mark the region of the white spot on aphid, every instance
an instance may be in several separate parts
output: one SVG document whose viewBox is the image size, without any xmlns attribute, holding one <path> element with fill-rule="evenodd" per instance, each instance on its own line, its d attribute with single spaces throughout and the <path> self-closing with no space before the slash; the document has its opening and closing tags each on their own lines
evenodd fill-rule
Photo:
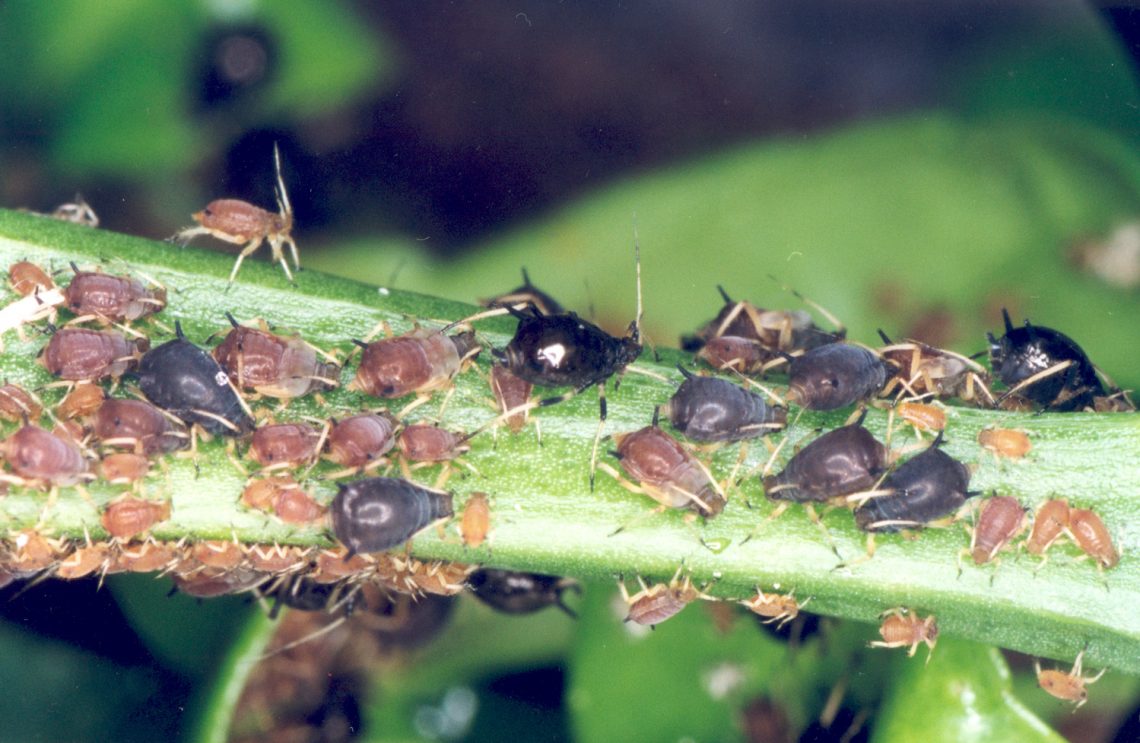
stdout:
<svg viewBox="0 0 1140 743">
<path fill-rule="evenodd" d="M 218 371 L 215 376 L 215 381 L 216 385 L 220 387 L 228 385 L 229 381 L 228 375 L 223 371 Z"/>
<path fill-rule="evenodd" d="M 556 343 L 538 350 L 537 357 L 541 360 L 545 361 L 551 366 L 558 369 L 567 354 L 567 348 L 562 343 Z"/>
</svg>

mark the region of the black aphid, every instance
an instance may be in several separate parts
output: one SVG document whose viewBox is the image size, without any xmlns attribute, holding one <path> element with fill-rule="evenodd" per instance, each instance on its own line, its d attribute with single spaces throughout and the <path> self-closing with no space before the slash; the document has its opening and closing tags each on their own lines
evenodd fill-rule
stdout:
<svg viewBox="0 0 1140 743">
<path fill-rule="evenodd" d="M 662 409 L 674 427 L 689 439 L 702 442 L 735 441 L 758 437 L 784 427 L 787 419 L 787 409 L 777 405 L 769 405 L 762 396 L 723 379 L 696 375 L 677 365 L 685 380 Z"/>
<path fill-rule="evenodd" d="M 530 613 L 555 605 L 570 616 L 576 618 L 576 613 L 563 601 L 563 593 L 568 590 L 580 593 L 581 589 L 577 582 L 571 579 L 532 573 L 484 568 L 472 573 L 467 582 L 475 596 L 484 603 L 502 612 L 516 614 Z"/>
<path fill-rule="evenodd" d="M 168 411 L 189 424 L 197 424 L 208 433 L 231 436 L 243 435 L 253 430 L 254 423 L 234 390 L 226 373 L 208 353 L 186 339 L 180 325 L 176 322 L 176 338 L 149 351 L 141 359 L 137 376 L 140 389 L 153 404 Z"/>
<path fill-rule="evenodd" d="M 452 495 L 446 492 L 431 490 L 402 479 L 378 477 L 341 484 L 330 508 L 334 536 L 348 548 L 349 554 L 381 552 L 400 545 L 434 522 L 453 514 Z"/>
<path fill-rule="evenodd" d="M 841 408 L 866 399 L 881 390 L 890 376 L 892 367 L 872 351 L 862 347 L 845 343 L 832 343 L 814 348 L 791 360 L 788 373 L 790 387 L 787 399 L 808 409 L 824 411 Z"/>
<path fill-rule="evenodd" d="M 801 503 L 826 501 L 833 498 L 871 489 L 887 469 L 889 450 L 861 426 L 861 422 L 841 427 L 820 436 L 796 453 L 778 475 L 765 477 L 763 481 L 766 494 L 770 499 Z"/>
<path fill-rule="evenodd" d="M 534 307 L 544 315 L 557 315 L 566 313 L 564 307 L 547 293 L 539 289 L 533 284 L 525 267 L 522 270 L 523 284 L 512 291 L 479 302 L 483 305 L 489 307 L 502 307 L 527 303 Z"/>
</svg>

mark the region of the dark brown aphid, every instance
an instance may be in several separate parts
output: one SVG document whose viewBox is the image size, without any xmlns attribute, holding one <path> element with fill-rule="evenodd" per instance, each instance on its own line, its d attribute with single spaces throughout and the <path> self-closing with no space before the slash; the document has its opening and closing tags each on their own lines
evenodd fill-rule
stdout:
<svg viewBox="0 0 1140 743">
<path fill-rule="evenodd" d="M 459 526 L 461 535 L 465 546 L 473 548 L 478 547 L 484 542 L 490 529 L 490 508 L 487 494 L 480 492 L 472 492 L 465 504 Z"/>
<path fill-rule="evenodd" d="M 797 602 L 792 593 L 786 595 L 774 593 L 767 594 L 758 588 L 756 597 L 738 602 L 759 616 L 766 618 L 764 624 L 777 623 L 777 630 L 797 617 L 803 606 L 807 604 L 810 599 L 801 603 Z"/>
<path fill-rule="evenodd" d="M 1064 701 L 1075 702 L 1075 709 L 1084 705 L 1087 701 L 1087 685 L 1094 683 L 1100 679 L 1108 669 L 1103 669 L 1094 676 L 1086 677 L 1082 676 L 1082 664 L 1084 651 L 1082 650 L 1078 655 L 1070 672 L 1066 673 L 1057 669 L 1042 670 L 1039 662 L 1035 662 L 1035 669 L 1039 686 L 1049 694 Z"/>
<path fill-rule="evenodd" d="M 90 478 L 89 463 L 78 446 L 71 439 L 59 436 L 33 425 L 25 425 L 2 442 L 2 453 L 17 477 L 31 485 L 70 486 Z"/>
<path fill-rule="evenodd" d="M 563 594 L 568 590 L 581 593 L 580 585 L 572 579 L 539 574 L 486 568 L 475 570 L 466 580 L 473 594 L 482 602 L 501 612 L 513 614 L 526 614 L 535 612 L 550 606 L 556 606 L 571 617 L 577 617 L 576 613 L 564 602 Z"/>
<path fill-rule="evenodd" d="M 0 387 L 0 418 L 8 421 L 17 422 L 28 420 L 35 420 L 39 418 L 42 412 L 42 406 L 38 400 L 20 386 L 10 383 L 6 383 Z"/>
<path fill-rule="evenodd" d="M 723 370 L 732 370 L 745 375 L 757 374 L 763 372 L 768 364 L 779 357 L 777 353 L 766 347 L 759 341 L 738 336 L 721 336 L 710 340 L 698 350 L 697 357 L 716 369 Z"/>
<path fill-rule="evenodd" d="M 110 503 L 101 516 L 101 522 L 105 530 L 113 537 L 124 541 L 147 531 L 154 525 L 169 518 L 171 506 L 169 502 L 159 503 L 131 497 Z"/>
<path fill-rule="evenodd" d="M 485 300 L 480 300 L 480 304 L 487 307 L 498 307 L 515 306 L 528 303 L 544 315 L 555 315 L 565 313 L 564 308 L 548 294 L 540 290 L 532 283 L 525 267 L 522 269 L 523 285 L 507 293 Z"/>
<path fill-rule="evenodd" d="M 302 396 L 310 392 L 334 388 L 339 382 L 340 367 L 331 361 L 322 361 L 321 354 L 298 335 L 280 336 L 264 330 L 240 325 L 228 314 L 233 328 L 212 352 L 213 357 L 228 373 L 238 388 L 251 390 L 270 397 L 286 399 Z"/>
<path fill-rule="evenodd" d="M 801 310 L 765 310 L 745 301 L 733 301 L 722 287 L 717 287 L 725 303 L 717 316 L 698 331 L 696 335 L 682 337 L 681 346 L 684 350 L 695 351 L 714 339 L 732 336 L 757 341 L 770 352 L 806 350 L 842 340 L 847 332 L 831 317 L 827 318 L 837 325 L 834 332 L 825 331 L 816 326 L 809 312 Z"/>
<path fill-rule="evenodd" d="M 656 409 L 651 425 L 633 432 L 613 435 L 618 450 L 612 452 L 619 460 L 622 468 L 640 484 L 628 483 L 607 465 L 600 465 L 630 491 L 647 495 L 657 501 L 664 508 L 688 508 L 708 518 L 718 515 L 724 508 L 725 498 L 706 467 L 678 441 L 658 426 L 658 412 Z"/>
<path fill-rule="evenodd" d="M 1017 429 L 985 428 L 979 431 L 977 438 L 979 444 L 998 457 L 1012 458 L 1017 459 L 1024 457 L 1031 449 L 1032 445 L 1027 432 Z"/>
<path fill-rule="evenodd" d="M 55 288 L 55 284 L 50 275 L 37 265 L 28 261 L 21 261 L 11 265 L 9 269 L 9 282 L 14 291 L 25 297 L 40 291 L 47 291 Z"/>
<path fill-rule="evenodd" d="M 705 594 L 693 585 L 689 576 L 681 577 L 682 568 L 679 569 L 668 583 L 659 583 L 650 587 L 638 576 L 638 582 L 641 589 L 637 594 L 630 596 L 624 582 L 619 580 L 618 585 L 623 599 L 629 608 L 628 613 L 623 621 L 652 627 L 674 616 L 690 603 L 698 599 L 716 601 L 716 598 Z"/>
<path fill-rule="evenodd" d="M 674 427 L 687 438 L 701 442 L 736 441 L 758 437 L 784 427 L 787 419 L 786 409 L 779 406 L 771 406 L 758 394 L 722 379 L 694 375 L 678 365 L 685 380 L 662 409 Z"/>
<path fill-rule="evenodd" d="M 189 438 L 184 426 L 174 421 L 160 409 L 142 400 L 112 398 L 105 400 L 95 414 L 92 425 L 94 437 L 107 446 L 130 449 L 138 453 L 148 456 L 179 450 L 189 445 Z"/>
<path fill-rule="evenodd" d="M 524 406 L 530 399 L 533 388 L 532 384 L 515 375 L 505 366 L 497 362 L 492 364 L 490 375 L 490 386 L 502 413 L 506 413 Z M 506 419 L 507 426 L 513 433 L 517 433 L 526 425 L 529 415 L 529 411 L 525 409 L 521 412 L 515 413 Z"/>
<path fill-rule="evenodd" d="M 258 249 L 263 242 L 268 242 L 272 252 L 271 260 L 279 262 L 290 282 L 295 282 L 285 257 L 283 247 L 288 244 L 295 269 L 300 270 L 298 250 L 291 232 L 293 225 L 293 212 L 282 177 L 279 151 L 275 144 L 274 155 L 276 174 L 276 195 L 279 213 L 275 214 L 241 200 L 233 199 L 220 199 L 212 201 L 202 210 L 191 215 L 200 226 L 185 228 L 170 239 L 185 245 L 196 236 L 207 235 L 231 244 L 244 245 L 229 276 L 229 283 L 233 282 L 244 259 Z"/>
<path fill-rule="evenodd" d="M 79 382 L 64 398 L 56 407 L 56 414 L 65 419 L 84 418 L 92 415 L 101 407 L 105 400 L 105 393 L 99 385 L 88 382 Z"/>
<path fill-rule="evenodd" d="M 903 608 L 895 608 L 882 615 L 882 623 L 879 629 L 883 641 L 872 641 L 870 647 L 896 648 L 909 646 L 908 657 L 913 657 L 919 645 L 925 643 L 932 654 L 938 635 L 938 629 L 935 617 L 931 615 L 922 620 L 917 614 Z"/>
<path fill-rule="evenodd" d="M 1080 548 L 1087 554 L 1095 559 L 1101 568 L 1113 568 L 1119 561 L 1119 554 L 1113 543 L 1111 535 L 1099 516 L 1089 509 L 1074 509 L 1069 512 L 1069 525 L 1067 531 Z"/>
<path fill-rule="evenodd" d="M 413 393 L 426 393 L 447 387 L 466 361 L 475 357 L 480 350 L 473 333 L 469 332 L 448 336 L 440 332 L 417 329 L 407 334 L 363 345 L 364 351 L 355 377 L 348 387 L 376 397 L 394 398 Z"/>
<path fill-rule="evenodd" d="M 789 383 L 788 400 L 808 409 L 820 411 L 838 409 L 869 398 L 883 388 L 892 367 L 869 349 L 845 343 L 832 343 L 809 350 L 800 356 L 792 358 L 789 368 Z"/>
<path fill-rule="evenodd" d="M 873 488 L 887 468 L 890 453 L 860 422 L 835 429 L 818 437 L 794 455 L 779 475 L 765 477 L 763 481 L 766 494 L 770 499 L 801 503 L 810 502 L 821 502 Z"/>
<path fill-rule="evenodd" d="M 387 412 L 365 413 L 334 422 L 328 434 L 327 457 L 334 462 L 349 468 L 368 468 L 374 465 L 384 463 L 383 455 L 392 449 L 395 443 L 394 433 L 398 424 Z"/>
<path fill-rule="evenodd" d="M 285 423 L 261 426 L 253 432 L 248 455 L 267 470 L 300 466 L 315 460 L 319 452 L 322 438 L 322 433 L 306 423 Z"/>
<path fill-rule="evenodd" d="M 944 411 L 937 406 L 921 403 L 904 401 L 897 404 L 894 408 L 899 416 L 919 430 L 928 431 L 940 431 L 944 429 L 946 424 L 946 416 Z"/>
<path fill-rule="evenodd" d="M 425 462 L 440 462 L 454 459 L 469 451 L 470 447 L 462 436 L 446 430 L 438 426 L 426 424 L 413 424 L 405 427 L 397 439 L 397 445 L 402 455 L 410 461 Z"/>
<path fill-rule="evenodd" d="M 99 331 L 85 328 L 71 327 L 57 330 L 39 356 L 40 363 L 52 374 L 64 380 L 79 381 L 95 381 L 109 377 L 117 378 L 138 365 L 141 357 L 149 344 L 145 338 L 130 339 L 118 331 Z"/>
<path fill-rule="evenodd" d="M 150 461 L 143 455 L 130 452 L 119 452 L 106 455 L 100 460 L 100 474 L 105 481 L 114 484 L 124 484 L 136 482 L 144 478 L 149 471 Z"/>
<path fill-rule="evenodd" d="M 1070 522 L 1070 509 L 1067 501 L 1063 499 L 1054 499 L 1045 502 L 1038 509 L 1035 516 L 1032 531 L 1025 544 L 1027 550 L 1031 553 L 1037 555 L 1044 555 L 1051 545 L 1068 530 Z"/>
<path fill-rule="evenodd" d="M 361 553 L 382 552 L 402 544 L 435 521 L 453 515 L 452 494 L 426 488 L 401 479 L 389 478 L 372 478 L 340 485 L 331 506 L 333 533 L 348 548 L 350 554 Z"/>
<path fill-rule="evenodd" d="M 930 447 L 887 474 L 879 488 L 887 494 L 872 496 L 854 510 L 856 523 L 861 530 L 891 532 L 906 528 L 918 527 L 954 512 L 964 504 L 969 497 L 976 494 L 967 490 L 971 473 L 968 467 L 941 451 L 942 436 L 941 431 Z"/>
<path fill-rule="evenodd" d="M 893 374 L 879 394 L 886 396 L 898 389 L 899 396 L 917 397 L 931 395 L 937 398 L 956 397 L 968 402 L 983 402 L 991 406 L 994 400 L 988 389 L 989 376 L 984 367 L 968 357 L 916 341 L 894 344 L 880 329 L 879 334 L 887 345 L 877 350 L 879 355 L 893 365 Z"/>
<path fill-rule="evenodd" d="M 1016 498 L 1009 496 L 1001 496 L 988 499 L 982 505 L 980 514 L 972 534 L 970 552 L 975 565 L 981 565 L 992 561 L 1000 550 L 1023 531 L 1027 523 L 1027 511 Z"/>
<path fill-rule="evenodd" d="M 137 279 L 98 272 L 81 271 L 72 263 L 75 275 L 63 294 L 69 310 L 81 317 L 93 317 L 104 322 L 129 322 L 158 312 L 166 306 L 166 290 L 160 287 L 150 289 Z"/>
</svg>

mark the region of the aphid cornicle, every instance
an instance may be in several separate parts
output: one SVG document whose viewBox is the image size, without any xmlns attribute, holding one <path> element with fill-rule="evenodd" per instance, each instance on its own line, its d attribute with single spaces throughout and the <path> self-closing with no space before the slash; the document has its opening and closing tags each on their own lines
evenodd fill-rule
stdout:
<svg viewBox="0 0 1140 743">
<path fill-rule="evenodd" d="M 701 442 L 736 441 L 758 437 L 786 426 L 787 412 L 783 407 L 769 405 L 760 395 L 723 379 L 695 375 L 678 365 L 685 380 L 662 409 L 674 427 L 689 439 Z"/>
<path fill-rule="evenodd" d="M 835 429 L 818 437 L 794 455 L 779 475 L 764 477 L 763 483 L 767 498 L 800 503 L 825 501 L 872 488 L 888 467 L 889 450 L 863 427 L 860 422 Z"/>
<path fill-rule="evenodd" d="M 0 451 L 17 477 L 32 485 L 61 486 L 70 486 L 91 478 L 88 461 L 74 442 L 33 425 L 25 425 L 0 443 Z"/>
<path fill-rule="evenodd" d="M 1077 656 L 1071 670 L 1067 673 L 1057 669 L 1042 670 L 1039 661 L 1035 661 L 1035 669 L 1038 685 L 1047 693 L 1061 700 L 1075 702 L 1075 708 L 1079 708 L 1087 702 L 1087 685 L 1094 683 L 1100 679 L 1108 669 L 1103 669 L 1094 676 L 1086 677 L 1082 676 L 1082 665 L 1084 649 Z"/>
<path fill-rule="evenodd" d="M 183 229 L 170 239 L 185 245 L 196 236 L 207 235 L 232 244 L 243 245 L 229 277 L 229 283 L 233 282 L 245 258 L 257 250 L 263 242 L 268 242 L 272 251 L 271 260 L 280 264 L 290 282 L 295 282 L 282 248 L 288 245 L 295 270 L 300 270 L 298 250 L 291 233 L 293 226 L 293 213 L 281 172 L 281 161 L 278 147 L 274 145 L 274 159 L 276 174 L 276 195 L 279 213 L 275 214 L 244 201 L 235 199 L 220 199 L 212 201 L 202 210 L 191 215 L 200 226 Z"/>
<path fill-rule="evenodd" d="M 523 284 L 512 291 L 484 300 L 480 300 L 480 304 L 487 307 L 503 307 L 522 304 L 530 304 L 543 314 L 548 315 L 564 314 L 565 310 L 562 305 L 545 292 L 537 288 L 531 281 L 525 266 L 522 270 Z"/>
<path fill-rule="evenodd" d="M 68 309 L 80 316 L 92 316 L 103 322 L 115 322 L 132 321 L 160 311 L 166 306 L 166 290 L 160 286 L 150 290 L 140 281 L 131 277 L 103 273 L 99 271 L 82 271 L 73 263 L 74 278 L 63 292 Z"/>
<path fill-rule="evenodd" d="M 112 398 L 104 401 L 95 414 L 92 423 L 94 437 L 107 446 L 131 449 L 147 456 L 174 451 L 189 446 L 189 437 L 183 426 L 172 420 L 158 408 L 142 400 Z"/>
<path fill-rule="evenodd" d="M 334 422 L 328 434 L 328 450 L 327 457 L 332 461 L 348 468 L 366 468 L 375 463 L 382 462 L 382 456 L 392 449 L 395 443 L 395 431 L 398 423 L 391 415 L 385 412 L 378 413 L 365 413 Z"/>
<path fill-rule="evenodd" d="M 441 332 L 418 328 L 407 334 L 366 344 L 359 342 L 364 348 L 359 367 L 349 387 L 375 397 L 395 398 L 410 394 L 431 392 L 447 386 L 466 361 L 475 357 L 480 349 L 472 332 L 465 332 L 450 336 Z"/>
<path fill-rule="evenodd" d="M 581 594 L 580 585 L 572 579 L 532 573 L 486 568 L 482 568 L 472 573 L 467 579 L 467 583 L 475 597 L 492 608 L 505 613 L 516 614 L 532 613 L 551 606 L 556 606 L 572 618 L 577 614 L 564 602 L 563 594 L 568 590 Z"/>
<path fill-rule="evenodd" d="M 270 397 L 286 399 L 303 396 L 309 392 L 334 388 L 339 382 L 340 366 L 329 361 L 322 361 L 317 350 L 298 335 L 280 336 L 261 329 L 239 325 L 232 315 L 226 314 L 233 328 L 212 352 L 212 357 L 228 372 L 238 389 L 251 390 Z"/>
<path fill-rule="evenodd" d="M 996 375 L 1010 388 L 1002 397 L 1015 394 L 1028 399 L 1048 410 L 1061 412 L 1082 410 L 1094 406 L 1094 398 L 1104 396 L 1105 390 L 1091 361 L 1077 343 L 1067 336 L 1050 328 L 1032 325 L 1027 319 L 1024 328 L 1014 328 L 1007 311 L 1003 308 L 1002 312 L 1006 332 L 999 340 L 987 332 L 990 348 L 990 359 Z"/>
<path fill-rule="evenodd" d="M 432 523 L 453 514 L 452 497 L 450 493 L 432 490 L 401 479 L 389 478 L 371 478 L 340 485 L 330 508 L 334 535 L 349 549 L 349 555 L 360 553 L 382 552 L 402 544 Z"/>
<path fill-rule="evenodd" d="M 882 389 L 893 367 L 869 349 L 846 343 L 831 343 L 810 350 L 792 359 L 788 369 L 789 381 L 788 400 L 808 409 L 821 411 L 838 409 L 866 399 Z"/>
<path fill-rule="evenodd" d="M 972 533 L 970 551 L 973 560 L 976 565 L 981 565 L 992 561 L 1000 550 L 1024 530 L 1027 522 L 1027 512 L 1017 499 L 1011 496 L 998 496 L 986 500 L 982 505 L 978 519 Z"/>
<path fill-rule="evenodd" d="M 100 331 L 84 328 L 72 327 L 57 330 L 39 356 L 40 363 L 53 375 L 68 381 L 96 381 L 108 377 L 117 378 L 138 365 L 141 356 L 149 344 L 145 338 L 130 339 L 120 332 L 112 330 Z"/>
<path fill-rule="evenodd" d="M 891 532 L 906 528 L 915 528 L 954 512 L 964 504 L 968 498 L 976 494 L 967 490 L 971 473 L 969 467 L 941 451 L 942 437 L 941 432 L 928 448 L 887 474 L 878 488 L 886 494 L 872 496 L 856 508 L 854 515 L 857 526 L 863 530 L 873 532 Z"/>
<path fill-rule="evenodd" d="M 153 349 L 143 356 L 137 373 L 139 388 L 152 403 L 170 412 L 188 424 L 197 424 L 208 433 L 230 436 L 244 435 L 252 430 L 253 422 L 233 388 L 227 374 L 208 353 L 185 338 L 180 323 L 176 323 L 176 338 Z"/>
</svg>

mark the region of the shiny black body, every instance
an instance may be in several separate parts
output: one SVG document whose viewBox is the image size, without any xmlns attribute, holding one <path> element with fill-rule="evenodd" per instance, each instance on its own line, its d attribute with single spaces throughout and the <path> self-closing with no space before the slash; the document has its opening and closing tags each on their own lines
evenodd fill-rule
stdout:
<svg viewBox="0 0 1140 743">
<path fill-rule="evenodd" d="M 176 323 L 176 338 L 147 352 L 140 361 L 137 376 L 140 389 L 151 403 L 170 412 L 188 424 L 197 424 L 208 433 L 229 436 L 237 436 L 249 433 L 254 427 L 253 421 L 245 412 L 237 395 L 229 383 L 227 374 L 208 353 L 186 339 L 180 325 Z"/>
<path fill-rule="evenodd" d="M 940 434 L 928 449 L 902 464 L 885 478 L 879 489 L 895 491 L 891 494 L 870 498 L 854 512 L 857 527 L 866 531 L 891 532 L 906 528 L 913 528 L 955 512 L 974 494 L 967 489 L 971 474 L 969 467 L 938 449 L 943 440 Z"/>
<path fill-rule="evenodd" d="M 523 614 L 535 612 L 550 606 L 556 606 L 573 618 L 577 614 L 564 603 L 562 595 L 566 590 L 580 591 L 578 584 L 571 579 L 532 573 L 483 568 L 472 573 L 467 582 L 475 596 L 484 603 L 504 613 Z"/>
<path fill-rule="evenodd" d="M 1050 328 L 1031 325 L 1027 319 L 1024 328 L 1014 328 L 1007 311 L 1002 308 L 1006 333 L 999 339 L 988 333 L 991 365 L 995 373 L 1006 386 L 1012 387 L 1034 375 L 1065 361 L 1073 362 L 1067 368 L 1043 378 L 1016 392 L 1046 409 L 1060 412 L 1077 411 L 1093 406 L 1095 396 L 1105 396 L 1105 390 L 1089 358 L 1076 342 L 1067 336 Z"/>
<path fill-rule="evenodd" d="M 787 410 L 780 406 L 771 406 L 758 394 L 723 379 L 695 375 L 678 365 L 685 380 L 663 408 L 674 427 L 689 439 L 701 442 L 736 441 L 758 437 L 786 426 Z"/>
<path fill-rule="evenodd" d="M 887 468 L 888 450 L 858 423 L 835 429 L 817 438 L 794 455 L 779 475 L 765 477 L 763 483 L 769 499 L 796 502 L 821 502 L 873 488 Z"/>
<path fill-rule="evenodd" d="M 862 347 L 843 343 L 832 343 L 814 348 L 791 360 L 789 368 L 789 399 L 808 409 L 823 411 L 841 408 L 866 399 L 881 390 L 891 375 L 891 367 L 873 352 Z"/>
<path fill-rule="evenodd" d="M 347 547 L 350 554 L 380 552 L 398 546 L 435 521 L 453 514 L 452 495 L 422 487 L 402 479 L 378 477 L 338 485 L 338 492 L 331 504 L 330 510 L 334 536 Z"/>
</svg>

